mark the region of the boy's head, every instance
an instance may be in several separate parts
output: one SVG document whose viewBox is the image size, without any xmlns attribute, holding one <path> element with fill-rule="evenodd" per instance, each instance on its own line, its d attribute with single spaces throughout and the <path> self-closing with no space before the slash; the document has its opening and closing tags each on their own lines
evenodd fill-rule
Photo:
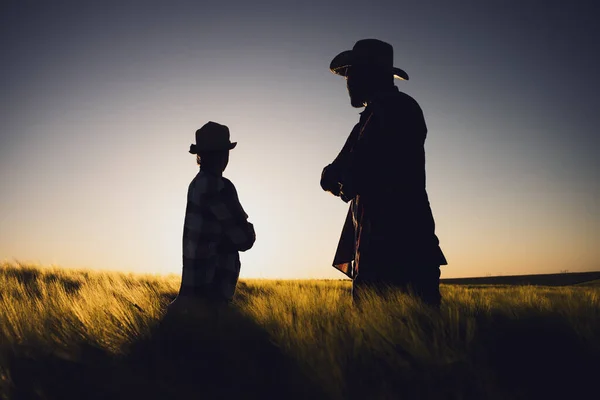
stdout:
<svg viewBox="0 0 600 400">
<path fill-rule="evenodd" d="M 202 170 L 211 171 L 222 173 L 226 168 L 228 164 L 229 158 L 229 150 L 224 150 L 222 151 L 212 151 L 202 152 L 196 155 L 196 160 L 198 165 Z"/>
<path fill-rule="evenodd" d="M 210 121 L 196 131 L 195 135 L 196 143 L 191 145 L 189 152 L 196 155 L 197 162 L 201 169 L 221 173 L 225 170 L 229 159 L 229 150 L 234 149 L 238 142 L 231 142 L 229 130 L 227 126 Z"/>
</svg>

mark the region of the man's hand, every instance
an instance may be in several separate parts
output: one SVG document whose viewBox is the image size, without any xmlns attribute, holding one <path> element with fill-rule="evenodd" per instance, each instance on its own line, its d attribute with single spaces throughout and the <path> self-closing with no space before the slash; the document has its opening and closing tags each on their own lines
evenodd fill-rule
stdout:
<svg viewBox="0 0 600 400">
<path fill-rule="evenodd" d="M 346 203 L 352 200 L 357 194 L 355 190 L 354 185 L 352 185 L 352 183 L 347 181 L 344 185 L 340 185 L 339 197 Z"/>
<path fill-rule="evenodd" d="M 320 184 L 323 190 L 331 193 L 336 196 L 340 196 L 340 186 L 341 188 L 340 179 L 340 172 L 335 164 L 330 164 L 324 168 L 322 172 Z"/>
</svg>

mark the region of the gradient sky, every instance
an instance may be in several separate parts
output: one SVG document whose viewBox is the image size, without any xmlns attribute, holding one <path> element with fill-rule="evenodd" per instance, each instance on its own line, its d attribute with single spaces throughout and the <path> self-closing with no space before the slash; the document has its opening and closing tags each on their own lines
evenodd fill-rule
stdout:
<svg viewBox="0 0 600 400">
<path fill-rule="evenodd" d="M 330 266 L 348 205 L 319 189 L 320 170 L 336 156 L 362 110 L 350 107 L 344 80 L 328 72 L 330 59 L 362 38 L 376 37 L 394 45 L 396 66 L 406 70 L 411 81 L 396 84 L 421 104 L 430 130 L 426 144 L 428 189 L 440 242 L 450 264 L 443 268 L 443 277 L 600 270 L 599 53 L 600 35 L 594 1 L 311 1 L 70 1 L 8 1 L 1 2 L 0 39 L 2 53 L 0 88 L 0 258 L 66 266 L 157 273 L 181 272 L 181 241 L 187 186 L 197 171 L 194 156 L 187 153 L 195 130 L 210 120 L 229 125 L 233 141 L 238 141 L 225 175 L 236 184 L 241 201 L 258 233 L 255 247 L 242 255 L 242 277 L 287 278 L 343 278 Z"/>
</svg>

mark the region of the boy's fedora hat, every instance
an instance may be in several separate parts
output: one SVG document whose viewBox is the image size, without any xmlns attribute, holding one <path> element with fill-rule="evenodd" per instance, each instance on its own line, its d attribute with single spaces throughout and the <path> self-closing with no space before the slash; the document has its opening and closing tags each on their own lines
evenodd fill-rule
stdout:
<svg viewBox="0 0 600 400">
<path fill-rule="evenodd" d="M 191 145 L 189 152 L 193 154 L 197 154 L 203 151 L 221 151 L 234 149 L 238 142 L 230 142 L 230 133 L 228 127 L 211 121 L 210 121 L 195 132 L 196 143 Z"/>
<path fill-rule="evenodd" d="M 377 39 L 364 39 L 357 41 L 352 50 L 343 51 L 335 57 L 330 64 L 330 70 L 335 74 L 342 76 L 347 76 L 347 69 L 353 65 L 372 66 L 381 67 L 385 69 L 389 69 L 396 79 L 408 80 L 409 78 L 406 72 L 401 69 L 394 67 L 393 62 L 393 47 L 387 43 Z"/>
</svg>

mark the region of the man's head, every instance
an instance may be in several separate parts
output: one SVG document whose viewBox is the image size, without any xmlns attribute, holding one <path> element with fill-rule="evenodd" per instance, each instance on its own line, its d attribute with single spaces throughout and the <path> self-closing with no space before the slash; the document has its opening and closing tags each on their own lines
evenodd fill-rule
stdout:
<svg viewBox="0 0 600 400">
<path fill-rule="evenodd" d="M 394 78 L 408 80 L 408 75 L 402 70 L 393 66 L 393 47 L 389 44 L 376 39 L 366 39 L 356 42 L 352 50 L 345 51 L 337 55 L 330 63 L 330 69 L 333 73 L 347 78 L 347 85 L 352 105 L 357 108 L 365 106 L 374 94 L 393 85 Z"/>
<path fill-rule="evenodd" d="M 360 108 L 366 106 L 374 94 L 389 87 L 394 85 L 394 77 L 391 71 L 376 66 L 360 65 L 355 65 L 347 68 L 346 75 L 346 83 L 352 106 L 356 108 Z"/>
</svg>

